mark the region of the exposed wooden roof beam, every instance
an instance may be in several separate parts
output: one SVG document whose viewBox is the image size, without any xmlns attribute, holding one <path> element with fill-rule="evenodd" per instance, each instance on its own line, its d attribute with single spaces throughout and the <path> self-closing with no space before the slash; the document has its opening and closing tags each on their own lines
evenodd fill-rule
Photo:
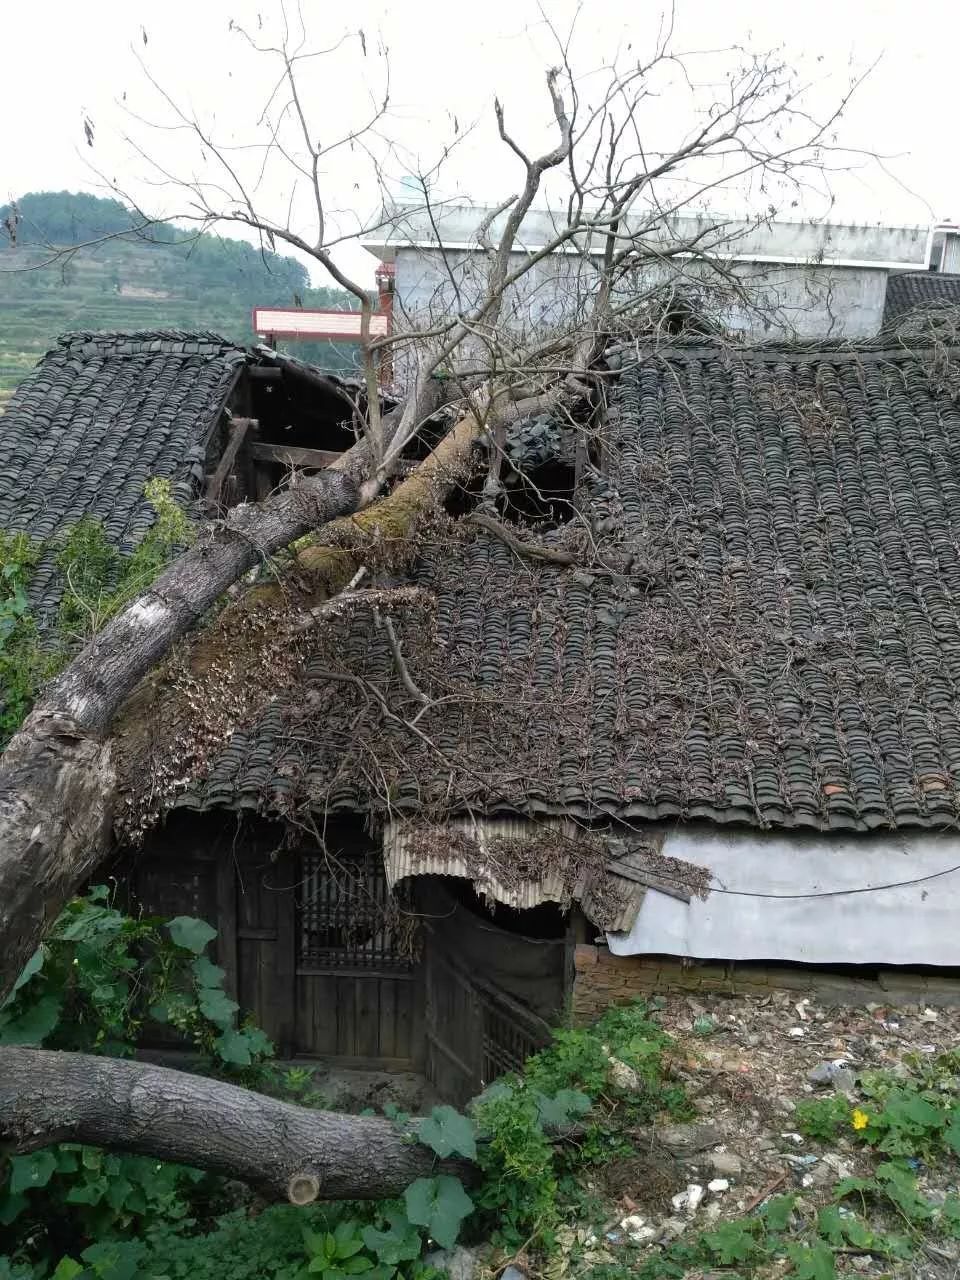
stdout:
<svg viewBox="0 0 960 1280">
<path fill-rule="evenodd" d="M 257 442 L 250 445 L 249 454 L 254 461 L 280 463 L 288 466 L 315 469 L 325 469 L 341 456 L 341 452 Z"/>
</svg>

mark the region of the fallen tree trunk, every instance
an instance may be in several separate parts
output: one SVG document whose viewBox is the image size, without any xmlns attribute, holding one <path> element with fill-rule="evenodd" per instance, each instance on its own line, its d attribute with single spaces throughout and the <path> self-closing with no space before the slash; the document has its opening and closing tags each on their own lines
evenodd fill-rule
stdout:
<svg viewBox="0 0 960 1280">
<path fill-rule="evenodd" d="M 303 1205 L 318 1199 L 379 1199 L 399 1195 L 414 1180 L 441 1170 L 469 1178 L 473 1166 L 464 1161 L 438 1161 L 432 1150 L 411 1140 L 410 1134 L 390 1120 L 316 1111 L 287 1104 L 241 1087 L 153 1065 L 73 1053 L 9 1047 L 0 1049 L 0 1142 L 18 1154 L 61 1141 L 78 1142 L 177 1162 L 246 1182 L 268 1198 Z"/>
<path fill-rule="evenodd" d="M 387 497 L 356 513 L 361 491 L 354 477 L 356 457 L 260 504 L 240 506 L 157 579 L 146 594 L 111 621 L 48 688 L 7 749 L 0 764 L 0 999 L 11 986 L 66 900 L 108 854 L 114 831 L 133 839 L 149 827 L 180 790 L 199 775 L 236 728 L 251 721 L 297 680 L 309 647 L 303 627 L 304 612 L 341 591 L 374 547 L 401 549 L 421 513 L 461 475 L 483 425 L 478 412 L 466 414 L 414 473 Z M 285 580 L 249 591 L 161 665 L 164 658 L 243 574 L 306 533 L 326 525 L 341 545 L 307 548 Z"/>
<path fill-rule="evenodd" d="M 113 754 L 105 735 L 116 712 L 138 683 L 244 573 L 288 543 L 356 506 L 358 489 L 351 479 L 329 471 L 258 506 L 240 506 L 156 579 L 148 591 L 108 623 L 52 683 L 5 751 L 0 772 L 0 996 L 10 987 L 65 900 L 108 852 L 114 814 L 116 779 Z"/>
</svg>

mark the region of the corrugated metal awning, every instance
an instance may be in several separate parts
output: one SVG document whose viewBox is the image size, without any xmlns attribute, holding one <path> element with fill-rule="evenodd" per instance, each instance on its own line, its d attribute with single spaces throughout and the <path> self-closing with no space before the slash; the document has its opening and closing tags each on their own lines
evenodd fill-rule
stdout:
<svg viewBox="0 0 960 1280">
<path fill-rule="evenodd" d="M 567 820 L 557 819 L 534 823 L 523 819 L 459 818 L 441 824 L 413 821 L 387 823 L 383 834 L 384 862 L 388 883 L 392 886 L 412 876 L 433 875 L 470 879 L 478 894 L 523 911 L 551 901 L 566 911 L 576 900 L 590 919 L 600 927 L 616 931 L 628 931 L 636 918 L 648 885 L 639 880 L 635 871 L 623 876 L 616 872 L 617 860 L 606 838 Z"/>
</svg>

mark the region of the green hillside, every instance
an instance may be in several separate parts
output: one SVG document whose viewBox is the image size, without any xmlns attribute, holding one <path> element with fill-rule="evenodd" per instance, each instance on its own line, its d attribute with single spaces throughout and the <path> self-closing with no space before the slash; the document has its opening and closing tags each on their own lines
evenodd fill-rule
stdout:
<svg viewBox="0 0 960 1280">
<path fill-rule="evenodd" d="M 209 329 L 243 342 L 252 342 L 251 307 L 293 305 L 298 297 L 304 307 L 353 307 L 352 296 L 335 289 L 310 289 L 307 269 L 294 258 L 260 251 L 247 242 L 208 234 L 199 238 L 165 223 L 150 229 L 149 240 L 133 232 L 42 267 L 51 256 L 50 246 L 71 247 L 110 233 L 125 233 L 133 224 L 130 212 L 117 201 L 63 192 L 29 194 L 16 201 L 15 244 L 4 220 L 13 221 L 11 206 L 0 206 L 0 408 L 12 390 L 61 333 L 68 330 Z M 352 350 L 327 344 L 297 344 L 290 349 L 300 356 L 337 370 L 352 367 Z"/>
</svg>

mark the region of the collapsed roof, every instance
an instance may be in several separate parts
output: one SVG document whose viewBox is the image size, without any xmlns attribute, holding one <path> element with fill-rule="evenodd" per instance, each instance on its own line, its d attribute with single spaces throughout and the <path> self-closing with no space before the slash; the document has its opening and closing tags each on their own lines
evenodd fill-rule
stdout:
<svg viewBox="0 0 960 1280">
<path fill-rule="evenodd" d="M 568 505 L 572 518 L 536 540 L 575 553 L 575 568 L 533 562 L 487 529 L 456 519 L 423 534 L 415 576 L 423 603 L 396 619 L 413 681 L 434 700 L 426 710 L 411 700 L 386 639 L 358 609 L 320 635 L 308 686 L 291 706 L 272 706 L 257 725 L 237 733 L 184 805 L 269 811 L 369 811 L 434 820 L 456 805 L 474 812 L 567 817 L 590 823 L 675 818 L 827 830 L 957 826 L 960 773 L 960 413 L 955 369 L 940 350 L 870 347 L 742 349 L 678 342 L 655 350 L 625 349 L 599 436 L 601 444 L 581 466 Z M 283 360 L 207 333 L 68 334 L 18 391 L 0 425 L 0 526 L 45 538 L 87 513 L 99 517 L 114 544 L 129 550 L 153 519 L 141 491 L 148 476 L 167 475 L 184 502 L 198 494 L 212 431 L 242 368 Z M 54 608 L 61 587 L 46 560 L 34 586 L 40 612 Z M 394 718 L 366 690 L 384 690 Z M 522 523 L 512 531 L 521 542 L 534 536 Z"/>
<path fill-rule="evenodd" d="M 372 810 L 393 816 L 442 815 L 453 805 L 471 813 L 567 816 L 591 823 L 668 818 L 820 830 L 957 826 L 960 771 L 960 416 L 957 378 L 944 371 L 943 352 L 872 347 L 738 349 L 682 344 L 625 353 L 601 433 L 602 451 L 578 478 L 569 521 L 546 536 L 548 543 L 577 551 L 581 568 L 532 562 L 491 532 L 460 520 L 425 536 L 415 577 L 427 604 L 397 620 L 410 677 L 434 702 L 426 708 L 410 694 L 384 635 L 358 610 L 318 638 L 318 653 L 296 705 L 272 707 L 257 726 L 236 734 L 208 775 L 182 802 L 195 807 L 244 806 L 274 812 Z M 368 691 L 384 692 L 391 714 Z"/>
<path fill-rule="evenodd" d="M 246 369 L 276 380 L 268 386 L 288 417 L 312 424 L 350 415 L 345 392 L 358 393 L 359 384 L 320 372 L 264 347 L 250 349 L 210 332 L 142 331 L 66 333 L 17 389 L 0 421 L 0 531 L 25 533 L 48 546 L 30 584 L 31 602 L 42 631 L 51 626 L 65 586 L 55 564 L 57 536 L 86 516 L 100 521 L 110 544 L 129 555 L 153 523 L 156 514 L 144 495 L 144 482 L 155 477 L 170 479 L 174 498 L 190 509 L 222 447 L 216 431 Z"/>
</svg>

